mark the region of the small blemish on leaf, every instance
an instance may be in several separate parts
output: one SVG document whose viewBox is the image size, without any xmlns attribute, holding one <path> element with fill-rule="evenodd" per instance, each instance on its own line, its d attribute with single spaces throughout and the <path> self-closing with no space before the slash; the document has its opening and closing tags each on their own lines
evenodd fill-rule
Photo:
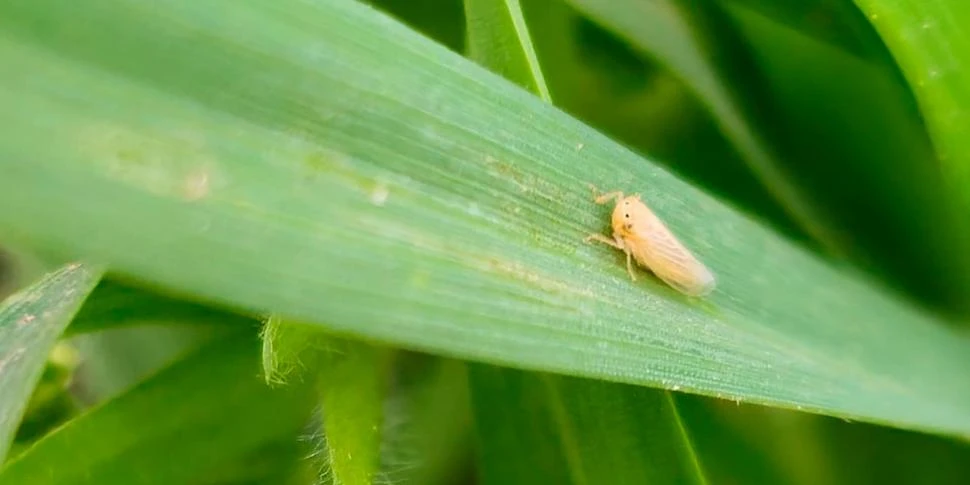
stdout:
<svg viewBox="0 0 970 485">
<path fill-rule="evenodd" d="M 17 325 L 19 327 L 23 327 L 34 321 L 36 317 L 32 314 L 25 314 L 18 320 Z"/>
<path fill-rule="evenodd" d="M 210 186 L 209 184 L 210 178 L 208 170 L 201 168 L 191 172 L 186 177 L 183 186 L 183 195 L 186 200 L 191 201 L 199 200 L 205 197 L 209 192 Z"/>
<path fill-rule="evenodd" d="M 204 140 L 195 131 L 187 129 L 170 130 L 152 129 L 141 129 L 113 124 L 105 124 L 88 127 L 80 133 L 78 143 L 80 150 L 103 169 L 106 175 L 117 181 L 146 191 L 155 195 L 193 201 L 208 195 L 219 180 L 215 155 L 209 151 Z"/>
<path fill-rule="evenodd" d="M 371 191 L 370 198 L 371 203 L 379 207 L 383 206 L 386 202 L 388 198 L 390 193 L 389 188 L 386 184 L 382 183 L 378 183 L 376 187 Z"/>
</svg>

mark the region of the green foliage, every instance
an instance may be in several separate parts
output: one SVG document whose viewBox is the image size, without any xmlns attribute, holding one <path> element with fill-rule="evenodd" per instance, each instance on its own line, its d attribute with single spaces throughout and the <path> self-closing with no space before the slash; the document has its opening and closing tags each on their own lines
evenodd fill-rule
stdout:
<svg viewBox="0 0 970 485">
<path fill-rule="evenodd" d="M 142 382 L 122 395 L 83 415 L 47 436 L 0 472 L 0 483 L 5 485 L 41 483 L 60 484 L 106 484 L 185 483 L 202 473 L 209 472 L 226 461 L 252 451 L 265 442 L 284 437 L 295 440 L 311 406 L 307 386 L 294 386 L 281 390 L 268 389 L 258 376 L 257 344 L 251 333 L 236 334 L 200 348 L 164 371 Z"/>
<path fill-rule="evenodd" d="M 823 0 L 806 6 L 760 0 L 469 0 L 169 1 L 151 5 L 121 0 L 0 2 L 0 208 L 0 233 L 11 250 L 0 265 L 0 291 L 55 261 L 88 261 L 47 273 L 0 305 L 0 485 L 89 483 L 462 484 L 477 476 L 481 483 L 959 483 L 969 480 L 970 372 L 970 252 L 967 125 L 966 8 L 958 1 Z M 606 233 L 611 208 L 594 204 L 590 187 L 642 194 L 644 200 L 718 277 L 718 291 L 704 299 L 685 298 L 646 272 L 630 282 L 621 252 L 582 241 L 590 233 Z"/>
</svg>

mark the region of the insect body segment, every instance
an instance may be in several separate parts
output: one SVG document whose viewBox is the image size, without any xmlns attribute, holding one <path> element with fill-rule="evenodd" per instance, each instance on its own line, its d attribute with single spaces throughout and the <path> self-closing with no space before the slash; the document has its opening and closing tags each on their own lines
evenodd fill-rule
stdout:
<svg viewBox="0 0 970 485">
<path fill-rule="evenodd" d="M 703 296 L 709 294 L 715 287 L 714 275 L 685 248 L 660 220 L 640 199 L 638 194 L 626 196 L 621 192 L 611 192 L 594 197 L 597 204 L 604 204 L 610 201 L 615 201 L 615 206 L 611 218 L 613 233 L 612 240 L 600 234 L 592 234 L 585 240 L 600 242 L 624 251 L 627 257 L 627 268 L 632 280 L 636 280 L 632 266 L 632 260 L 651 271 L 670 286 L 689 296 Z"/>
</svg>

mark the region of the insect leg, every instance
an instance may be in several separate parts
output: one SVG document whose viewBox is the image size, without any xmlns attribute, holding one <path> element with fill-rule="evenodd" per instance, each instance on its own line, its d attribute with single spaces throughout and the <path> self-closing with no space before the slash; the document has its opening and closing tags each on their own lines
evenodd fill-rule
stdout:
<svg viewBox="0 0 970 485">
<path fill-rule="evenodd" d="M 628 273 L 630 276 L 632 281 L 636 281 L 636 278 L 633 270 L 631 258 L 631 251 L 624 249 L 626 253 L 626 260 Z"/>
<path fill-rule="evenodd" d="M 598 204 L 604 204 L 611 201 L 618 201 L 623 198 L 623 191 L 616 191 L 603 194 L 595 198 L 595 202 Z"/>
<path fill-rule="evenodd" d="M 608 238 L 600 234 L 593 233 L 595 234 L 591 234 L 584 239 L 585 242 L 595 241 L 603 243 L 608 245 L 616 249 L 625 250 L 623 246 L 619 244 L 613 239 Z"/>
<path fill-rule="evenodd" d="M 596 186 L 590 184 L 590 187 L 593 192 L 593 196 L 594 200 L 597 204 L 604 204 L 611 200 L 618 200 L 622 199 L 623 195 L 623 191 L 617 191 L 606 193 L 600 193 Z"/>
</svg>

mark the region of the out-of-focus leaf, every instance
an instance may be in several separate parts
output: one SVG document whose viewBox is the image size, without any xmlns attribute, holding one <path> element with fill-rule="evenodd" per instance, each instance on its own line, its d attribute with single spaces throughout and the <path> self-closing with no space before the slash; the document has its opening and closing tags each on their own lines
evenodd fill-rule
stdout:
<svg viewBox="0 0 970 485">
<path fill-rule="evenodd" d="M 233 326 L 256 326 L 256 320 L 206 305 L 167 296 L 111 279 L 104 279 L 94 290 L 65 331 L 66 337 L 121 327 L 149 325 L 209 325 L 218 327 Z"/>
<path fill-rule="evenodd" d="M 780 483 L 796 485 L 830 484 L 835 485 L 896 483 L 905 484 L 930 483 L 965 483 L 970 477 L 970 447 L 965 440 L 951 440 L 939 437 L 758 406 L 742 405 L 693 396 L 679 395 L 678 408 L 691 424 L 691 433 L 712 483 L 725 484 Z"/>
<path fill-rule="evenodd" d="M 464 362 L 414 353 L 402 352 L 396 356 L 392 379 L 392 391 L 386 407 L 381 462 L 382 483 L 421 485 L 426 484 L 458 484 L 472 462 L 472 420 Z"/>
<path fill-rule="evenodd" d="M 94 405 L 118 394 L 162 368 L 171 364 L 187 351 L 197 348 L 209 340 L 223 336 L 227 330 L 203 325 L 190 326 L 166 326 L 151 325 L 146 326 L 110 328 L 100 332 L 79 335 L 69 340 L 78 350 L 82 362 L 78 369 L 72 392 L 86 405 Z"/>
<path fill-rule="evenodd" d="M 0 463 L 2 463 L 18 428 L 28 403 L 40 378 L 51 349 L 80 306 L 101 277 L 101 270 L 88 265 L 75 263 L 48 274 L 29 287 L 10 296 L 0 304 L 0 392 Z"/>
<path fill-rule="evenodd" d="M 41 377 L 34 390 L 25 411 L 15 438 L 15 444 L 28 443 L 32 442 L 77 414 L 79 407 L 77 400 L 71 395 L 69 387 L 74 377 L 79 358 L 75 348 L 63 341 L 56 344 L 51 351 Z"/>
<path fill-rule="evenodd" d="M 534 93 L 547 102 L 551 102 L 551 98 L 543 76 L 521 7 L 519 0 L 465 0 L 465 16 L 467 24 L 468 57 L 492 71 Z"/>
<path fill-rule="evenodd" d="M 939 0 L 933 1 L 911 0 L 854 0 L 855 4 L 864 12 L 893 55 L 914 92 L 937 152 L 939 165 L 956 201 L 961 204 L 958 212 L 964 222 L 970 206 L 970 67 L 970 38 L 965 31 L 970 19 L 970 4 L 961 0 Z"/>
<path fill-rule="evenodd" d="M 386 12 L 455 52 L 462 52 L 465 46 L 463 10 L 463 0 L 359 0 L 365 3 L 370 4 Z"/>
<path fill-rule="evenodd" d="M 240 332 L 233 336 L 215 341 L 199 349 L 169 368 L 141 383 L 119 397 L 84 414 L 41 440 L 0 470 L 0 485 L 18 485 L 40 483 L 52 485 L 60 484 L 137 485 L 184 483 L 216 468 L 224 462 L 252 451 L 263 445 L 287 437 L 294 439 L 305 422 L 312 407 L 312 387 L 294 386 L 274 390 L 267 387 L 258 374 L 258 345 L 250 332 Z"/>
<path fill-rule="evenodd" d="M 880 63 L 878 50 L 869 58 L 861 58 L 785 26 L 733 2 L 724 2 L 728 13 L 749 41 L 757 66 L 771 87 L 761 94 L 775 100 L 774 108 L 795 130 L 788 136 L 791 155 L 786 162 L 792 175 L 823 200 L 838 225 L 852 230 L 875 270 L 901 288 L 938 307 L 957 312 L 970 310 L 970 261 L 961 238 L 961 221 L 954 220 L 930 143 L 910 92 L 893 66 Z"/>
<path fill-rule="evenodd" d="M 604 483 L 630 484 L 651 483 L 706 483 L 698 461 L 669 392 L 659 391 L 603 382 L 502 369 L 483 365 L 469 365 L 469 372 L 473 387 L 472 397 L 481 449 L 483 484 L 530 483 L 591 484 Z"/>
</svg>

